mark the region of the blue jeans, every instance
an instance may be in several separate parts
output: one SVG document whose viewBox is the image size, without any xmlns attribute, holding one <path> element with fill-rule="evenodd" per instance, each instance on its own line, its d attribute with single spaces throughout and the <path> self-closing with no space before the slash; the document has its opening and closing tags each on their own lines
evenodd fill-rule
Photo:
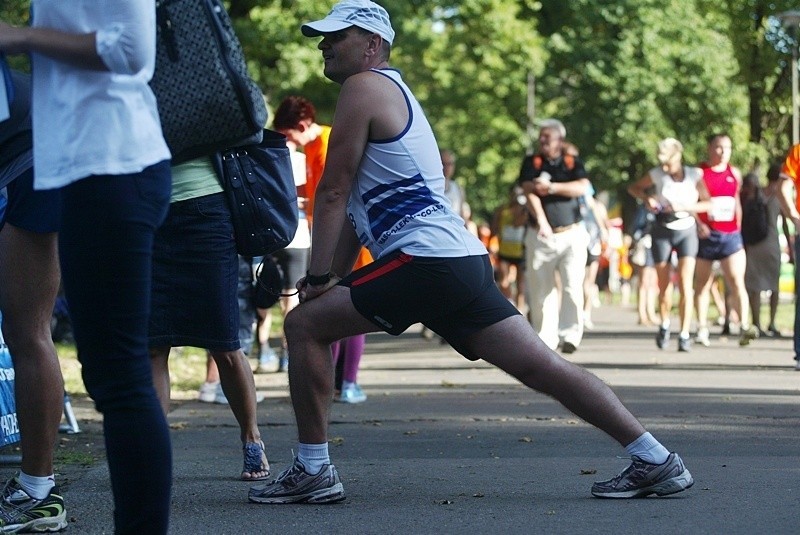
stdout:
<svg viewBox="0 0 800 535">
<path fill-rule="evenodd" d="M 150 305 L 152 250 L 155 232 L 167 213 L 171 186 L 169 163 L 164 161 L 135 174 L 87 177 L 63 188 L 63 217 L 59 243 L 62 275 L 85 385 L 103 416 L 105 440 L 115 506 L 115 533 L 167 533 L 168 527 L 172 474 L 171 446 L 168 427 L 153 386 L 148 347 L 148 324 Z"/>
</svg>

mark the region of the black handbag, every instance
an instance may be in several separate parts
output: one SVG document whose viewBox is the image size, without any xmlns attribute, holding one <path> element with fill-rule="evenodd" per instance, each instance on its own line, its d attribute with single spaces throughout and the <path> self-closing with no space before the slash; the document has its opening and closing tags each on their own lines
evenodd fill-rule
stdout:
<svg viewBox="0 0 800 535">
<path fill-rule="evenodd" d="M 258 267 L 256 277 L 253 296 L 253 302 L 257 308 L 268 309 L 278 302 L 282 294 L 284 277 L 279 265 L 269 256 L 265 256 Z"/>
<path fill-rule="evenodd" d="M 212 160 L 227 200 L 232 217 L 238 254 L 251 257 L 267 255 L 286 247 L 293 240 L 298 224 L 298 208 L 296 190 L 291 164 L 291 159 L 285 136 L 270 130 L 263 130 L 263 140 L 257 144 L 236 147 L 216 153 Z"/>
<path fill-rule="evenodd" d="M 249 75 L 243 52 L 221 0 L 156 0 L 157 28 L 156 65 L 150 86 L 156 96 L 164 137 L 172 153 L 173 165 L 234 146 L 259 142 L 268 114 L 262 92 Z"/>
</svg>

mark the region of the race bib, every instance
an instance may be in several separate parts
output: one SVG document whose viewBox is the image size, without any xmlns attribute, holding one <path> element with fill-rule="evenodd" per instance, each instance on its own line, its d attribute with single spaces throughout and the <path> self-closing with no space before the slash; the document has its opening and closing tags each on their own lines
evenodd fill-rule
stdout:
<svg viewBox="0 0 800 535">
<path fill-rule="evenodd" d="M 729 222 L 735 220 L 735 211 L 736 203 L 734 197 L 727 196 L 723 197 L 711 197 L 712 208 L 710 212 L 711 219 L 716 222 Z"/>
</svg>

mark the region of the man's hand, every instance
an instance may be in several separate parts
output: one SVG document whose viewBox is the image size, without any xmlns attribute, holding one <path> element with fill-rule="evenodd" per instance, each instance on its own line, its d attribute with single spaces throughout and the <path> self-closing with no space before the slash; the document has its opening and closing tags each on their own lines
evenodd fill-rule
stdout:
<svg viewBox="0 0 800 535">
<path fill-rule="evenodd" d="M 708 238 L 711 234 L 711 230 L 709 226 L 699 221 L 697 223 L 697 234 L 700 239 L 704 239 Z"/>
<path fill-rule="evenodd" d="M 539 197 L 543 197 L 552 194 L 554 186 L 553 187 L 552 182 L 544 180 L 536 180 L 533 184 L 533 190 Z"/>
<path fill-rule="evenodd" d="M 550 238 L 553 234 L 552 228 L 550 224 L 546 220 L 542 221 L 537 220 L 538 228 L 537 233 L 538 237 L 545 240 Z"/>
<path fill-rule="evenodd" d="M 662 208 L 661 204 L 654 196 L 648 196 L 643 199 L 643 203 L 648 212 L 656 214 L 660 212 Z"/>
<path fill-rule="evenodd" d="M 341 278 L 334 275 L 325 285 L 310 285 L 306 284 L 306 278 L 304 277 L 297 282 L 296 287 L 299 293 L 299 298 L 300 304 L 318 297 L 326 292 L 331 288 L 337 285 Z"/>
</svg>

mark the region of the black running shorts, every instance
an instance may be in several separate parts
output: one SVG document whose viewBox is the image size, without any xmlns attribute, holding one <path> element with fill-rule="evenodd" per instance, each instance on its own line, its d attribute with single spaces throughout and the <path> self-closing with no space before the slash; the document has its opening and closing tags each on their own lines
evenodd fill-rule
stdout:
<svg viewBox="0 0 800 535">
<path fill-rule="evenodd" d="M 493 271 L 487 255 L 450 258 L 416 257 L 397 251 L 354 272 L 338 283 L 351 289 L 351 299 L 358 312 L 390 334 L 399 335 L 414 323 L 420 322 L 441 336 L 458 351 L 465 354 L 462 349 L 468 336 L 520 312 L 503 296 L 495 285 Z"/>
</svg>

